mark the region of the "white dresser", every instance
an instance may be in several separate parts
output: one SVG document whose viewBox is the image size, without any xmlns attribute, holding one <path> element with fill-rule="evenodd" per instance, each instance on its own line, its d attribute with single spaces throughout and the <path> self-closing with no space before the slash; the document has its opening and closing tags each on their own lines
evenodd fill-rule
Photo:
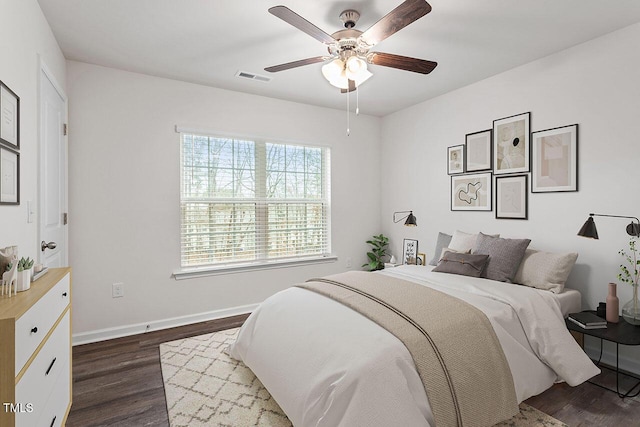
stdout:
<svg viewBox="0 0 640 427">
<path fill-rule="evenodd" d="M 5 295 L 0 298 L 0 406 L 0 427 L 51 427 L 64 426 L 71 406 L 72 363 L 71 356 L 71 268 L 56 268 L 50 270 L 41 278 L 31 284 L 31 288 L 10 298 Z"/>
</svg>

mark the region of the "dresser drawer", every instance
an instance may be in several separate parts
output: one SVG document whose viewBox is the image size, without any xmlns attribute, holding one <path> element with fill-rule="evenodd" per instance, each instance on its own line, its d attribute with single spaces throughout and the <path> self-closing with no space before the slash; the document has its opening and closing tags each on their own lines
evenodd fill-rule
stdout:
<svg viewBox="0 0 640 427">
<path fill-rule="evenodd" d="M 68 273 L 45 295 L 39 300 L 26 312 L 15 321 L 15 372 L 16 377 L 70 302 L 70 277 Z"/>
<path fill-rule="evenodd" d="M 67 360 L 66 367 L 66 371 L 62 372 L 58 378 L 55 385 L 55 391 L 50 397 L 44 409 L 38 419 L 37 426 L 50 427 L 59 427 L 63 426 L 69 405 L 71 396 L 71 382 L 69 367 L 69 363 Z M 16 427 L 20 426 L 20 424 L 16 424 Z"/>
<path fill-rule="evenodd" d="M 49 401 L 61 393 L 66 393 L 68 401 L 68 384 L 65 391 L 58 389 L 57 384 L 61 376 L 69 377 L 70 361 L 70 312 L 68 311 L 30 365 L 16 386 L 16 402 L 31 406 L 32 412 L 16 413 L 16 426 L 34 426 L 38 425 L 35 421 L 40 420 Z"/>
</svg>

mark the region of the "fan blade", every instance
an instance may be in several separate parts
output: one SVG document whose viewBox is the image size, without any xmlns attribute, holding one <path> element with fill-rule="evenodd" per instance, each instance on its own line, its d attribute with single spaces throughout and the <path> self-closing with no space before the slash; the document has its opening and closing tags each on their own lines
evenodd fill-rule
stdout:
<svg viewBox="0 0 640 427">
<path fill-rule="evenodd" d="M 362 34 L 360 39 L 370 46 L 373 46 L 430 12 L 432 8 L 425 0 L 405 0 L 405 1 L 377 22 Z"/>
<path fill-rule="evenodd" d="M 265 68 L 265 71 L 272 72 L 277 72 L 306 65 L 312 64 L 325 61 L 328 58 L 324 56 L 318 56 L 320 57 L 309 58 L 282 64 Z"/>
<path fill-rule="evenodd" d="M 395 68 L 408 71 L 424 74 L 430 73 L 438 64 L 436 62 L 386 53 L 375 52 L 370 55 L 368 61 L 372 64 Z"/>
<path fill-rule="evenodd" d="M 344 93 L 351 92 L 355 90 L 356 90 L 356 85 L 354 80 L 349 79 L 348 82 L 348 89 L 341 89 L 340 92 L 344 94 Z"/>
<path fill-rule="evenodd" d="M 331 44 L 337 42 L 334 38 L 285 6 L 280 5 L 269 8 L 268 11 L 273 15 L 281 19 L 286 22 L 311 36 L 317 40 L 325 44 Z"/>
</svg>

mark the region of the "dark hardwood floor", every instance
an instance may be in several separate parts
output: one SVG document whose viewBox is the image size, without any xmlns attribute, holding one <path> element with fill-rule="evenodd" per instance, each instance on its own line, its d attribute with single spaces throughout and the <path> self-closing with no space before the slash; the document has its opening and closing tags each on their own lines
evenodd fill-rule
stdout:
<svg viewBox="0 0 640 427">
<path fill-rule="evenodd" d="M 211 321 L 95 343 L 73 347 L 73 403 L 66 425 L 68 427 L 113 426 L 147 426 L 160 427 L 169 425 L 160 363 L 159 344 L 166 342 L 241 326 L 248 315 L 242 315 Z"/>
<path fill-rule="evenodd" d="M 73 404 L 67 423 L 68 427 L 113 426 L 168 426 L 168 421 L 158 348 L 160 343 L 203 334 L 240 326 L 248 316 L 243 315 L 96 343 L 73 347 Z M 577 387 L 570 387 L 565 384 L 558 384 L 540 395 L 526 400 L 528 404 L 574 427 L 591 426 L 603 427 L 607 426 L 624 427 L 640 426 L 640 398 L 620 399 L 613 393 L 586 383 Z M 605 372 L 604 381 L 615 386 L 615 376 Z"/>
</svg>

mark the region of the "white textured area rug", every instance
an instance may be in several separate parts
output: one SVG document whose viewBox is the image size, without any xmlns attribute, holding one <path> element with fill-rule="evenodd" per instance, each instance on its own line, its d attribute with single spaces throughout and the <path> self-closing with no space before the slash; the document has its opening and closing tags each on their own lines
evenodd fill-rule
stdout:
<svg viewBox="0 0 640 427">
<path fill-rule="evenodd" d="M 262 426 L 284 427 L 293 425 L 266 389 L 250 370 L 244 364 L 229 357 L 224 351 L 229 344 L 235 341 L 239 328 L 223 331 L 160 344 L 161 364 L 169 418 L 171 427 L 193 427 L 204 426 L 237 427 Z M 567 425 L 523 403 L 520 407 L 520 413 L 510 420 L 500 423 L 495 427 L 567 427 Z"/>
</svg>

